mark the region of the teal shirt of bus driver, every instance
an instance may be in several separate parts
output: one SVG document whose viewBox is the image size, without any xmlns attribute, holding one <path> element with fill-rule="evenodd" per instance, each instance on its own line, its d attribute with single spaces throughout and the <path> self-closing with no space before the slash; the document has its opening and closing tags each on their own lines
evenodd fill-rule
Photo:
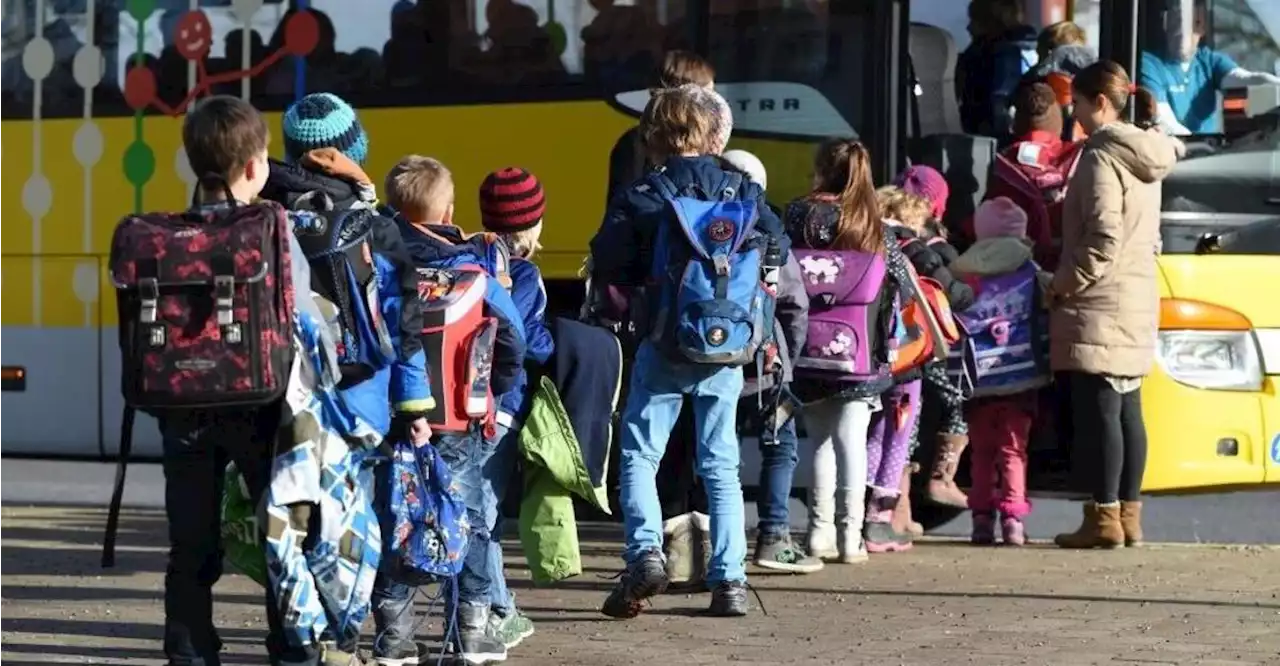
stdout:
<svg viewBox="0 0 1280 666">
<path fill-rule="evenodd" d="M 1178 59 L 1166 59 L 1149 52 L 1143 52 L 1140 74 L 1140 85 L 1150 90 L 1158 103 L 1166 103 L 1173 111 L 1177 121 L 1194 134 L 1207 134 L 1221 132 L 1221 112 L 1218 101 L 1218 94 L 1226 75 L 1239 67 L 1229 55 L 1201 46 L 1188 64 Z"/>
</svg>

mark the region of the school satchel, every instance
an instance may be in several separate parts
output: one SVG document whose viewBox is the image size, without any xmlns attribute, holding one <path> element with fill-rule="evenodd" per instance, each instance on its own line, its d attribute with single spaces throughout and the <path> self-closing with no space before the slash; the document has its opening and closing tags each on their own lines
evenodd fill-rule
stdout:
<svg viewBox="0 0 1280 666">
<path fill-rule="evenodd" d="M 209 210 L 127 216 L 116 227 L 111 244 L 109 272 L 117 291 L 123 394 L 128 406 L 153 415 L 175 409 L 261 406 L 284 395 L 292 358 L 292 322 L 294 301 L 289 248 L 290 226 L 284 209 L 271 201 Z"/>
<path fill-rule="evenodd" d="M 911 295 L 901 306 L 900 320 L 902 325 L 898 340 L 897 351 L 891 364 L 891 372 L 896 376 L 921 367 L 932 361 L 943 361 L 947 359 L 949 346 L 959 340 L 961 336 L 941 285 L 931 278 L 919 276 L 911 265 L 907 262 L 908 271 L 911 276 L 908 286 Z"/>
<path fill-rule="evenodd" d="M 466 264 L 450 268 L 418 267 L 418 290 L 423 318 L 422 341 L 427 360 L 432 393 L 436 406 L 426 414 L 426 419 L 433 431 L 458 433 L 470 431 L 478 422 L 489 432 L 495 427 L 496 411 L 491 386 L 492 365 L 497 333 L 497 319 L 485 314 L 485 297 L 489 280 L 494 279 L 481 266 Z"/>
<path fill-rule="evenodd" d="M 108 269 L 117 291 L 122 391 L 124 398 L 117 469 L 103 542 L 102 567 L 114 566 L 114 550 L 136 409 L 157 417 L 172 409 L 257 407 L 284 396 L 292 363 L 294 298 L 289 241 L 291 229 L 285 209 L 271 201 L 239 206 L 227 191 L 227 208 L 125 216 L 113 234 Z"/>
</svg>

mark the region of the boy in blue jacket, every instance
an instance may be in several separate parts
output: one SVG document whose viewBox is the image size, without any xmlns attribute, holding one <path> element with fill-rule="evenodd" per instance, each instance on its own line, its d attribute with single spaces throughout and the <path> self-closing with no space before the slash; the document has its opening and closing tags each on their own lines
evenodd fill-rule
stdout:
<svg viewBox="0 0 1280 666">
<path fill-rule="evenodd" d="M 545 195 L 540 183 L 532 173 L 518 167 L 508 167 L 489 174 L 482 183 L 479 194 L 482 227 L 498 235 L 510 251 L 511 296 L 521 317 L 527 338 L 526 366 L 543 366 L 555 350 L 545 319 L 548 298 L 542 276 L 532 258 L 538 249 L 545 207 Z M 484 469 L 485 486 L 491 491 L 486 499 L 491 510 L 486 517 L 490 531 L 489 568 L 492 585 L 490 620 L 499 636 L 510 649 L 534 632 L 533 623 L 517 610 L 512 596 L 505 585 L 501 544 L 501 508 L 517 468 L 520 456 L 519 441 L 521 427 L 531 405 L 530 374 L 522 369 L 513 388 L 501 396 L 497 421 L 497 444 Z"/>
<path fill-rule="evenodd" d="M 288 109 L 283 118 L 285 161 L 270 163 L 270 174 L 261 196 L 278 202 L 292 210 L 303 208 L 324 211 L 369 210 L 372 217 L 369 244 L 376 273 L 378 298 L 396 354 L 391 364 L 361 381 L 344 382 L 340 387 L 344 401 L 379 432 L 390 433 L 394 422 L 414 444 L 425 443 L 431 435 L 424 416 L 433 406 L 426 371 L 426 360 L 421 343 L 422 317 L 417 298 L 417 278 L 408 250 L 394 221 L 375 212 L 377 200 L 374 186 L 361 167 L 368 153 L 368 139 L 353 109 L 339 97 L 328 93 L 314 93 L 303 98 Z"/>
<path fill-rule="evenodd" d="M 505 590 L 500 571 L 489 570 L 491 494 L 487 488 L 485 466 L 496 442 L 478 429 L 469 434 L 439 433 L 431 441 L 451 470 L 453 483 L 460 489 L 472 529 L 467 554 L 457 581 L 457 632 L 452 649 L 465 663 L 478 664 L 505 660 L 508 646 L 498 633 L 506 624 L 500 619 L 490 620 L 491 600 L 495 586 Z M 454 189 L 451 174 L 439 160 L 415 155 L 404 157 L 387 175 L 384 188 L 415 266 L 445 268 L 467 264 L 485 265 L 485 253 L 453 223 Z M 419 656 L 413 638 L 412 587 L 394 581 L 380 573 L 374 587 L 374 614 L 377 632 L 373 655 L 380 666 L 417 665 Z M 498 320 L 490 387 L 494 396 L 505 396 L 520 381 L 527 344 L 521 315 L 506 288 L 496 280 L 488 280 L 485 298 L 487 313 Z"/>
<path fill-rule="evenodd" d="M 668 582 L 662 551 L 662 522 L 655 481 L 658 465 L 686 394 L 692 396 L 698 430 L 697 467 L 706 487 L 711 522 L 711 556 L 706 580 L 712 591 L 710 614 L 739 617 L 747 612 L 745 561 L 747 553 L 739 465 L 739 439 L 736 432 L 737 403 L 745 382 L 741 367 L 682 362 L 655 343 L 664 332 L 663 321 L 639 321 L 650 333 L 636 354 L 623 421 L 620 480 L 627 569 L 603 605 L 602 612 L 610 617 L 631 618 L 639 614 L 644 600 L 664 591 Z M 659 170 L 627 188 L 614 199 L 591 246 L 593 282 L 630 288 L 643 285 L 654 275 L 668 275 L 675 266 L 654 266 L 655 245 L 677 222 L 657 186 L 670 185 L 683 195 L 715 200 L 728 195 L 732 200 L 755 201 L 758 217 L 755 228 L 773 239 L 784 255 L 788 251 L 780 221 L 767 206 L 760 186 L 722 168 L 717 157 L 727 143 L 732 121 L 727 105 L 717 93 L 695 85 L 655 92 L 642 120 L 641 135 Z M 712 222 L 707 232 L 713 236 L 737 234 L 734 222 Z M 711 345 L 724 340 L 724 330 L 708 323 Z M 721 188 L 736 181 L 737 192 Z"/>
</svg>

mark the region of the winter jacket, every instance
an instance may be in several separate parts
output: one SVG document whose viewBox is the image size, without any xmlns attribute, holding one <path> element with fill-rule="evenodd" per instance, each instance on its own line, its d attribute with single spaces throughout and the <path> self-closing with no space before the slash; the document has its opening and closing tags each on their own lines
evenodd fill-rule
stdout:
<svg viewBox="0 0 1280 666">
<path fill-rule="evenodd" d="M 528 366 L 543 366 L 554 352 L 554 343 L 545 321 L 547 300 L 546 288 L 537 265 L 530 260 L 512 258 L 508 272 L 512 282 L 510 294 L 521 319 L 526 339 L 525 365 L 517 375 L 513 387 L 501 396 L 499 403 L 498 423 L 510 426 L 514 423 L 518 423 L 529 406 L 529 388 L 530 380 Z"/>
<path fill-rule="evenodd" d="M 1161 180 L 1169 174 L 1178 159 L 1178 142 L 1155 131 L 1144 131 L 1126 123 L 1112 123 L 1094 132 L 1087 140 L 1081 160 L 1066 196 L 1063 212 L 1063 252 L 1052 281 L 1051 362 L 1054 371 L 1076 371 L 1122 377 L 1146 376 L 1153 362 L 1159 315 L 1159 291 L 1156 259 L 1160 251 Z"/>
<path fill-rule="evenodd" d="M 399 323 L 388 328 L 397 356 L 389 368 L 383 368 L 367 380 L 341 389 L 344 400 L 376 429 L 384 433 L 390 429 L 390 413 L 387 408 L 388 400 L 395 411 L 408 414 L 424 413 L 433 407 L 426 371 L 426 359 L 421 344 L 422 317 L 417 296 L 417 281 L 408 250 L 394 221 L 380 214 L 375 214 L 369 239 L 378 282 L 378 293 L 384 321 Z M 348 210 L 363 206 L 372 208 L 375 196 L 366 178 L 364 182 L 335 177 L 295 164 L 271 161 L 268 180 L 261 196 L 278 202 L 292 210 L 330 206 L 335 210 Z"/>
<path fill-rule="evenodd" d="M 774 388 L 780 379 L 783 384 L 789 384 L 793 379 L 793 367 L 807 339 L 809 299 L 803 283 L 800 267 L 793 253 L 789 253 L 780 275 L 775 309 L 774 338 L 777 343 L 781 367 L 780 372 L 771 373 L 762 378 L 757 377 L 754 365 L 744 367 L 744 397 Z"/>
<path fill-rule="evenodd" d="M 793 383 L 793 391 L 802 402 L 812 402 L 835 396 L 853 399 L 877 396 L 894 385 L 896 379 L 888 374 L 888 342 L 894 334 L 892 323 L 895 319 L 895 305 L 908 299 L 911 293 L 907 259 L 886 229 L 885 244 L 887 277 L 881 290 L 879 320 L 882 325 L 879 339 L 873 341 L 875 356 L 885 364 L 885 375 L 877 380 L 854 384 L 849 383 L 801 379 Z M 813 194 L 790 203 L 784 212 L 785 227 L 793 245 L 798 248 L 825 249 L 833 241 L 840 213 L 838 202 L 833 195 Z M 913 378 L 919 378 L 919 371 L 915 371 Z"/>
<path fill-rule="evenodd" d="M 533 378 L 529 411 L 520 432 L 520 445 L 524 460 L 524 493 L 519 516 L 519 534 L 534 583 L 543 586 L 583 572 L 573 499 L 575 495 L 606 513 L 610 513 L 606 484 L 613 418 L 621 389 L 622 351 L 615 337 L 606 330 L 559 317 L 554 324 L 558 348 L 550 364 L 552 372 Z"/>
<path fill-rule="evenodd" d="M 1033 257 L 1031 245 L 1028 240 L 1010 237 L 994 237 L 977 241 L 952 263 L 951 270 L 959 279 L 968 280 L 974 277 L 996 277 L 1015 272 Z"/>
<path fill-rule="evenodd" d="M 662 195 L 643 177 L 621 192 L 609 205 L 603 223 L 590 243 L 592 280 L 599 285 L 638 286 L 645 284 L 652 271 L 652 252 L 659 225 L 668 221 L 668 210 Z M 692 185 L 709 192 L 719 186 L 726 172 L 719 165 L 716 157 L 707 155 L 695 157 L 673 157 L 665 163 L 665 173 L 680 191 Z M 785 252 L 789 247 L 779 219 L 768 207 L 759 185 L 744 179 L 738 199 L 758 201 L 757 229 L 779 240 Z"/>
<path fill-rule="evenodd" d="M 633 127 L 620 136 L 610 154 L 609 165 L 609 178 L 606 205 L 610 203 L 626 188 L 644 176 L 650 166 L 643 147 L 638 127 Z"/>
<path fill-rule="evenodd" d="M 510 293 L 494 279 L 486 282 L 486 314 L 498 320 L 490 385 L 494 396 L 502 396 L 513 388 L 519 379 L 526 354 L 527 344 L 523 321 Z M 451 225 L 428 225 L 428 230 L 420 229 L 399 216 L 397 220 L 415 266 L 444 268 L 467 264 L 483 264 L 481 254 L 469 244 L 460 229 Z"/>
<path fill-rule="evenodd" d="M 932 278 L 941 285 L 951 307 L 955 310 L 964 310 L 973 304 L 975 296 L 972 289 L 962 281 L 955 279 L 948 268 L 946 260 L 936 249 L 938 245 L 947 245 L 944 240 L 940 243 L 930 243 L 916 234 L 913 230 L 894 221 L 887 221 L 887 231 L 899 245 L 907 258 L 920 276 Z M 954 248 L 950 248 L 949 254 L 955 254 Z"/>
<path fill-rule="evenodd" d="M 1030 26 L 1022 25 L 994 38 L 976 40 L 958 57 L 955 80 L 956 94 L 964 133 L 1001 138 L 1009 136 L 1012 118 L 1011 109 L 1015 92 L 1024 75 L 1036 62 L 1037 32 Z"/>
</svg>

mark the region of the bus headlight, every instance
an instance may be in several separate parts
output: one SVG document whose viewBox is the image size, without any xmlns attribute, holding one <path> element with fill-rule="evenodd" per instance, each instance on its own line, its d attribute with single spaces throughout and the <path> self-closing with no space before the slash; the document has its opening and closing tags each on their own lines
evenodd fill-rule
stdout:
<svg viewBox="0 0 1280 666">
<path fill-rule="evenodd" d="M 1256 391 L 1262 389 L 1263 377 L 1257 343 L 1251 331 L 1224 331 L 1164 330 L 1158 334 L 1157 359 L 1163 370 L 1178 382 L 1197 388 L 1223 390 Z"/>
</svg>

